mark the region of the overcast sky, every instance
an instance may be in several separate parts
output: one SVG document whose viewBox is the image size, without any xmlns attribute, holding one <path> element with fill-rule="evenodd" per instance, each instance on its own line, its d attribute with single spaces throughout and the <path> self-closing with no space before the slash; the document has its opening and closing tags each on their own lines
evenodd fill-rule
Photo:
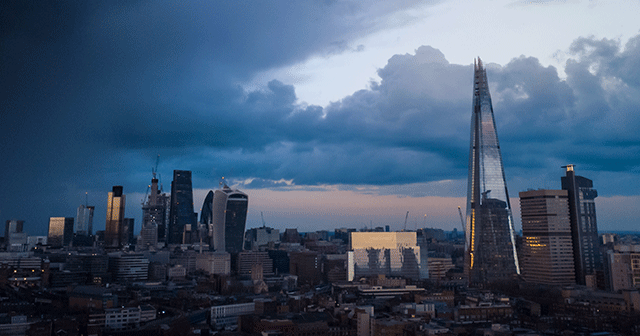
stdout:
<svg viewBox="0 0 640 336">
<path fill-rule="evenodd" d="M 640 222 L 640 28 L 639 1 L 475 1 L 367 1 L 315 0 L 311 1 L 173 1 L 43 2 L 9 1 L 0 5 L 1 68 L 0 220 L 23 219 L 29 234 L 46 234 L 49 216 L 75 217 L 76 208 L 87 199 L 96 209 L 93 231 L 104 229 L 107 195 L 113 185 L 122 185 L 127 196 L 126 216 L 136 218 L 136 234 L 140 227 L 141 205 L 157 155 L 163 188 L 169 192 L 173 169 L 192 170 L 196 212 L 208 190 L 218 187 L 221 177 L 250 196 L 247 227 L 261 226 L 261 211 L 267 225 L 277 228 L 298 227 L 300 231 L 386 225 L 401 230 L 406 212 L 411 211 L 407 227 L 461 228 L 457 207 L 465 205 L 474 58 L 480 56 L 486 65 L 515 221 L 519 223 L 517 192 L 532 188 L 560 188 L 561 165 L 576 164 L 576 173 L 591 179 L 600 196 L 596 199 L 599 230 L 636 230 Z"/>
</svg>

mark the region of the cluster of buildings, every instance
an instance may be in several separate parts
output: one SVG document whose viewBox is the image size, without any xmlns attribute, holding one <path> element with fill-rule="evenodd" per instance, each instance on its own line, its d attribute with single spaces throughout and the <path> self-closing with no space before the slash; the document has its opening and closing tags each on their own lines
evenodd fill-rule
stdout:
<svg viewBox="0 0 640 336">
<path fill-rule="evenodd" d="M 516 235 L 485 70 L 479 58 L 475 65 L 466 226 L 464 233 L 425 228 L 413 231 L 390 232 L 389 227 L 357 230 L 352 228 L 300 233 L 294 227 L 281 230 L 264 226 L 245 230 L 249 196 L 222 183 L 222 188 L 207 193 L 199 216 L 194 210 L 191 171 L 174 170 L 170 194 L 164 193 L 154 173 L 142 206 L 143 218 L 139 234 L 135 237 L 133 219 L 124 217 L 126 198 L 122 186 L 114 186 L 108 195 L 105 231 L 92 233 L 94 206 L 80 205 L 76 218 L 50 217 L 48 236 L 28 237 L 21 220 L 8 220 L 5 227 L 4 252 L 0 252 L 0 335 L 198 335 L 218 333 L 252 335 L 587 335 L 594 331 L 640 335 L 640 238 L 598 234 L 594 199 L 598 196 L 591 180 L 575 174 L 575 166 L 567 165 L 558 190 L 541 189 L 519 192 L 523 234 Z"/>
</svg>

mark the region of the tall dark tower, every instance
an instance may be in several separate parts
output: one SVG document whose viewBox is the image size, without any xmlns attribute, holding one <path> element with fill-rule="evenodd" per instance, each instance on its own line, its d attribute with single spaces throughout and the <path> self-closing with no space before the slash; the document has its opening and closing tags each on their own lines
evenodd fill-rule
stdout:
<svg viewBox="0 0 640 336">
<path fill-rule="evenodd" d="M 475 285 L 484 283 L 509 279 L 514 275 L 520 273 L 517 259 L 512 215 L 496 128 L 485 68 L 479 58 L 474 63 L 474 82 L 468 183 L 466 227 L 466 243 L 465 268 L 470 284 Z"/>
<path fill-rule="evenodd" d="M 596 190 L 594 189 L 592 180 L 580 176 L 576 176 L 574 170 L 574 165 L 567 165 L 562 168 L 566 168 L 566 176 L 561 177 L 561 181 L 562 189 L 568 191 L 569 209 L 569 213 L 573 246 L 574 263 L 576 279 L 576 283 L 583 285 L 587 284 L 586 278 L 589 276 L 595 277 L 596 271 L 601 270 L 601 263 L 600 244 L 597 227 L 595 205 L 595 199 L 598 195 Z"/>
<path fill-rule="evenodd" d="M 184 243 L 184 238 L 186 230 L 190 232 L 191 226 L 196 226 L 197 222 L 194 213 L 192 186 L 191 171 L 174 170 L 173 175 L 173 180 L 171 186 L 171 194 L 170 217 L 167 238 L 167 244 L 180 244 Z"/>
</svg>

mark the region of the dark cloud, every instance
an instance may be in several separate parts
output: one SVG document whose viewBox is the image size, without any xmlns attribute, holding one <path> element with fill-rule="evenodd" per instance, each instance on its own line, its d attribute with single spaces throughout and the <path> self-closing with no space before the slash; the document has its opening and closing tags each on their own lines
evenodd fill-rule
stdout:
<svg viewBox="0 0 640 336">
<path fill-rule="evenodd" d="M 298 101 L 293 86 L 274 80 L 260 90 L 246 91 L 239 85 L 259 72 L 300 62 L 312 56 L 364 50 L 364 46 L 353 46 L 350 42 L 383 26 L 385 17 L 395 11 L 394 6 L 372 2 L 200 2 L 180 5 L 170 2 L 53 3 L 41 5 L 19 2 L 4 4 L 2 10 L 2 110 L 0 129 L 3 135 L 0 209 L 3 219 L 17 217 L 29 220 L 42 231 L 49 216 L 72 216 L 88 190 L 90 199 L 101 208 L 110 185 L 123 184 L 126 192 L 144 193 L 156 155 L 161 154 L 160 172 L 167 190 L 173 169 L 192 169 L 195 188 L 216 188 L 221 175 L 244 183 L 244 188 L 287 188 L 290 184 L 312 187 L 327 184 L 383 186 L 383 194 L 393 193 L 394 185 L 466 179 L 473 70 L 470 65 L 450 64 L 439 50 L 423 45 L 414 54 L 394 55 L 378 73 L 380 81 L 323 108 Z M 560 164 L 575 163 L 587 173 L 617 174 L 616 180 L 630 182 L 621 187 L 606 187 L 611 194 L 637 194 L 638 180 L 627 178 L 640 168 L 640 35 L 621 47 L 617 41 L 580 38 L 569 48 L 574 55 L 565 66 L 566 79 L 560 78 L 555 68 L 542 66 L 535 57 L 520 57 L 503 66 L 490 64 L 488 70 L 497 124 L 508 178 L 518 182 L 517 189 L 540 186 L 524 184 L 557 179 Z M 441 195 L 449 186 L 410 190 L 410 195 Z M 138 199 L 129 199 L 131 216 L 139 216 Z M 464 196 L 464 188 L 456 181 L 450 187 L 456 197 Z M 400 2 L 401 9 L 415 5 L 413 1 Z M 100 215 L 96 215 L 96 227 L 100 227 Z"/>
</svg>

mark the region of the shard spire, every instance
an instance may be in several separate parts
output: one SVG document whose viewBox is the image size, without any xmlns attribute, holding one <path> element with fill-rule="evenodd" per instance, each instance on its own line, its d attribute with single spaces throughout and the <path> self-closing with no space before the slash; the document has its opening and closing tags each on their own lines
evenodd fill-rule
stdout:
<svg viewBox="0 0 640 336">
<path fill-rule="evenodd" d="M 466 227 L 466 243 L 465 270 L 470 283 L 475 285 L 498 281 L 506 280 L 519 273 L 519 269 L 515 245 L 515 238 L 513 220 L 493 111 L 487 78 L 481 59 L 477 58 L 474 62 L 474 79 L 468 183 Z"/>
</svg>

